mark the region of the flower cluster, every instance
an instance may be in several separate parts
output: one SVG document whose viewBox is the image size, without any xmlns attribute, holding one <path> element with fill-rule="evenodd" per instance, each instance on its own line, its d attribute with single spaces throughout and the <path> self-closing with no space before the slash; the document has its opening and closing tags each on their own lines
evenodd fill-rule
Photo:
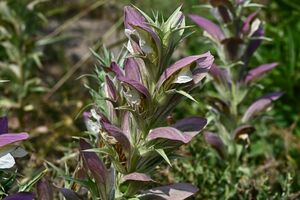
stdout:
<svg viewBox="0 0 300 200">
<path fill-rule="evenodd" d="M 154 172 L 158 165 L 165 161 L 171 165 L 170 158 L 174 157 L 178 147 L 191 141 L 193 137 L 199 133 L 207 123 L 206 119 L 194 116 L 176 121 L 166 119 L 182 99 L 187 98 L 193 99 L 189 92 L 201 84 L 201 80 L 205 77 L 212 65 L 214 58 L 209 52 L 199 55 L 189 56 L 170 64 L 173 52 L 185 36 L 185 18 L 179 7 L 167 20 L 160 21 L 158 16 L 152 19 L 137 8 L 126 6 L 124 10 L 124 16 L 125 34 L 128 38 L 127 48 L 128 52 L 125 56 L 115 59 L 106 51 L 104 58 L 98 56 L 101 70 L 97 69 L 101 87 L 100 92 L 92 91 L 97 106 L 89 112 L 84 113 L 85 120 L 89 132 L 94 139 L 97 149 L 93 147 L 83 139 L 80 140 L 81 154 L 83 164 L 78 171 L 86 171 L 81 177 L 87 178 L 92 183 L 97 183 L 92 187 L 87 186 L 91 196 L 95 198 L 108 199 L 136 197 L 143 199 L 155 199 L 159 198 L 176 199 L 184 199 L 194 194 L 198 189 L 189 184 L 179 183 L 149 189 L 149 186 L 158 184 L 149 176 Z M 67 188 L 60 191 L 66 196 L 71 195 L 80 196 Z M 102 160 L 97 156 L 97 152 L 104 156 Z"/>
<path fill-rule="evenodd" d="M 271 105 L 273 101 L 277 100 L 282 94 L 281 92 L 276 92 L 265 95 L 257 99 L 245 110 L 244 108 L 249 97 L 248 95 L 255 84 L 264 74 L 277 66 L 277 63 L 272 63 L 264 64 L 254 68 L 250 67 L 250 61 L 253 55 L 260 45 L 264 38 L 264 34 L 263 23 L 257 18 L 258 10 L 245 17 L 245 9 L 252 6 L 251 1 L 210 0 L 210 4 L 211 10 L 219 25 L 205 18 L 195 15 L 190 15 L 191 20 L 193 21 L 204 30 L 204 35 L 208 37 L 214 46 L 219 57 L 219 61 L 218 66 L 214 64 L 210 70 L 210 74 L 214 79 L 213 83 L 217 92 L 210 97 L 209 102 L 217 116 L 215 117 L 218 130 L 218 134 L 210 132 L 205 133 L 205 140 L 215 148 L 223 158 L 228 153 L 238 155 L 235 157 L 239 158 L 240 151 L 236 143 L 241 141 L 249 143 L 249 135 L 255 131 L 253 124 L 259 115 Z M 257 7 L 257 4 L 252 5 Z"/>
</svg>

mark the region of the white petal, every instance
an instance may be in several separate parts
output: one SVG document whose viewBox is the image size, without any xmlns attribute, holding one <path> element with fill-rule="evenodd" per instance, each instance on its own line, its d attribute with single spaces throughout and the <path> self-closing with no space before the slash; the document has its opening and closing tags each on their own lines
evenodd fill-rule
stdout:
<svg viewBox="0 0 300 200">
<path fill-rule="evenodd" d="M 92 117 L 98 121 L 102 120 L 101 119 L 101 116 L 97 113 L 95 109 L 91 109 L 91 111 Z"/>
<path fill-rule="evenodd" d="M 247 140 L 249 138 L 248 134 L 242 134 L 237 137 L 242 140 Z"/>
<path fill-rule="evenodd" d="M 137 43 L 141 40 L 140 37 L 139 33 L 135 30 L 125 29 L 125 34 L 130 41 L 133 41 Z"/>
<path fill-rule="evenodd" d="M 15 161 L 13 157 L 13 156 L 9 153 L 1 157 L 0 158 L 0 169 L 8 169 L 13 167 L 15 163 Z"/>
<path fill-rule="evenodd" d="M 132 34 L 136 34 L 136 31 L 135 30 L 125 29 L 125 34 L 128 38 L 129 40 L 130 38 L 131 33 Z"/>
<path fill-rule="evenodd" d="M 88 129 L 88 131 L 94 134 L 98 134 L 100 132 L 101 126 L 99 122 L 95 122 L 89 119 L 85 121 L 87 129 Z"/>
<path fill-rule="evenodd" d="M 131 44 L 130 40 L 129 40 L 126 46 L 126 48 L 131 54 L 135 54 L 135 53 Z"/>
<path fill-rule="evenodd" d="M 260 26 L 261 22 L 259 19 L 255 19 L 251 25 L 251 32 L 250 30 L 249 36 L 251 36 L 257 31 Z"/>
<path fill-rule="evenodd" d="M 182 70 L 177 77 L 173 82 L 174 83 L 185 83 L 189 82 L 193 80 L 193 76 L 191 71 L 188 69 L 186 70 Z"/>
</svg>

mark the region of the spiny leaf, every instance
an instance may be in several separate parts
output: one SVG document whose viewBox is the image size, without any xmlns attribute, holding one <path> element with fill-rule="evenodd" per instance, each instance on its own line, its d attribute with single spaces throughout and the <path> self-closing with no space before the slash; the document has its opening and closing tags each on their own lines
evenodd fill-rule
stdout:
<svg viewBox="0 0 300 200">
<path fill-rule="evenodd" d="M 28 191 L 30 191 L 33 186 L 48 172 L 48 169 L 46 169 L 42 171 L 35 176 L 29 181 L 19 187 L 19 192 Z"/>
<path fill-rule="evenodd" d="M 163 149 L 155 149 L 156 152 L 163 157 L 166 162 L 170 165 L 171 168 L 172 166 L 172 165 L 168 157 Z"/>
<path fill-rule="evenodd" d="M 165 92 L 168 93 L 172 94 L 177 93 L 182 95 L 193 101 L 198 104 L 200 103 L 196 100 L 196 99 L 186 92 L 182 90 L 181 90 L 171 89 L 173 90 L 169 90 Z"/>
</svg>

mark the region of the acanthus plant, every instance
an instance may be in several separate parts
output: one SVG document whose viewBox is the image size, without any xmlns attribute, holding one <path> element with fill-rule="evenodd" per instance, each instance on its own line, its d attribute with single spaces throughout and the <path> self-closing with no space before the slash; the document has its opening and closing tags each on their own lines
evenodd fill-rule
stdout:
<svg viewBox="0 0 300 200">
<path fill-rule="evenodd" d="M 189 143 L 203 128 L 208 121 L 204 118 L 195 116 L 179 120 L 174 123 L 168 122 L 167 118 L 179 102 L 186 98 L 195 99 L 189 94 L 191 90 L 201 85 L 201 81 L 206 75 L 212 65 L 214 58 L 209 52 L 204 54 L 185 57 L 172 64 L 170 60 L 175 49 L 188 34 L 183 34 L 186 28 L 184 16 L 179 7 L 167 20 L 160 21 L 157 14 L 154 20 L 138 9 L 128 6 L 124 8 L 124 15 L 125 35 L 129 38 L 126 47 L 128 51 L 115 59 L 106 49 L 103 56 L 96 55 L 100 64 L 100 68 L 96 68 L 98 80 L 100 84 L 100 91 L 90 90 L 95 101 L 95 107 L 89 112 L 83 114 L 93 146 L 84 139 L 80 139 L 80 154 L 83 162 L 79 164 L 74 177 L 69 179 L 74 181 L 73 188 L 77 188 L 76 191 L 64 188 L 60 190 L 67 199 L 78 199 L 87 198 L 107 200 L 136 198 L 141 199 L 164 199 L 181 200 L 193 195 L 198 189 L 188 183 L 178 183 L 155 187 L 159 184 L 151 178 L 157 167 L 165 161 L 170 164 L 170 159 L 176 156 L 176 151 L 181 145 Z M 79 183 L 82 187 L 75 187 Z"/>
<path fill-rule="evenodd" d="M 257 18 L 259 12 L 258 10 L 246 16 L 247 8 L 253 6 L 257 9 L 260 4 L 251 3 L 251 0 L 238 0 L 234 1 L 224 0 L 210 0 L 210 8 L 219 25 L 201 16 L 190 14 L 189 18 L 204 30 L 204 35 L 208 38 L 218 54 L 217 66 L 215 63 L 210 69 L 209 73 L 213 79 L 213 83 L 215 91 L 209 100 L 214 115 L 215 127 L 215 132 L 206 132 L 204 135 L 206 142 L 216 149 L 220 156 L 229 160 L 235 160 L 234 162 L 240 159 L 245 145 L 248 146 L 249 142 L 249 135 L 255 131 L 255 124 L 264 111 L 271 106 L 273 102 L 282 96 L 282 92 L 275 92 L 264 95 L 250 104 L 246 104 L 252 96 L 252 92 L 255 88 L 259 88 L 257 82 L 264 75 L 278 65 L 277 63 L 271 63 L 263 64 L 257 67 L 252 67 L 250 61 L 256 51 L 264 39 L 264 31 L 262 21 Z"/>
</svg>

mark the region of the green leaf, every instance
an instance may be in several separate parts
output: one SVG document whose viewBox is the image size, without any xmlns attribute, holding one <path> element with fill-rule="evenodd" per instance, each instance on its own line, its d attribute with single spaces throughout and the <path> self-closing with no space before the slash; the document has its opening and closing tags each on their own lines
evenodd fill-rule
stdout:
<svg viewBox="0 0 300 200">
<path fill-rule="evenodd" d="M 43 46 L 50 45 L 56 43 L 62 42 L 67 40 L 69 39 L 73 39 L 76 37 L 69 35 L 63 35 L 61 36 L 52 37 L 48 38 L 50 37 L 43 38 L 36 42 L 36 45 L 39 46 Z"/>
<path fill-rule="evenodd" d="M 212 9 L 213 7 L 212 6 L 208 4 L 203 4 L 205 5 L 193 5 L 192 8 L 199 9 Z"/>
<path fill-rule="evenodd" d="M 168 157 L 163 149 L 155 149 L 156 152 L 161 155 L 168 164 L 172 167 L 172 165 Z"/>
<path fill-rule="evenodd" d="M 49 171 L 46 169 L 42 171 L 35 176 L 30 180 L 24 184 L 22 184 L 19 188 L 19 192 L 30 191 L 35 184 Z"/>
<path fill-rule="evenodd" d="M 198 104 L 200 103 L 189 94 L 186 92 L 182 90 L 178 90 L 174 89 L 171 90 L 165 92 L 167 93 L 171 93 L 169 94 L 176 93 L 181 94 L 182 95 L 193 101 Z"/>
<path fill-rule="evenodd" d="M 0 80 L 0 84 L 1 83 L 9 82 L 9 80 Z"/>
<path fill-rule="evenodd" d="M 34 52 L 31 56 L 35 63 L 38 67 L 40 69 L 42 69 L 42 64 L 40 59 L 41 55 L 41 53 L 39 52 L 35 53 Z"/>
<path fill-rule="evenodd" d="M 179 17 L 177 16 L 180 11 L 182 7 L 182 5 L 178 7 L 172 14 L 165 23 L 165 28 L 171 28 L 171 26 L 172 24 L 177 22 L 179 20 L 175 17 Z"/>
<path fill-rule="evenodd" d="M 69 181 L 72 182 L 76 183 L 84 187 L 88 188 L 94 183 L 90 180 L 86 180 L 78 179 L 68 176 L 63 176 L 64 179 Z"/>
<path fill-rule="evenodd" d="M 261 4 L 255 3 L 250 3 L 248 4 L 247 4 L 243 7 L 249 7 L 260 8 L 264 8 L 265 6 Z"/>
<path fill-rule="evenodd" d="M 109 149 L 107 148 L 91 148 L 93 149 L 87 149 L 82 151 L 87 152 L 101 153 L 112 156 L 115 154 Z"/>
<path fill-rule="evenodd" d="M 137 7 L 133 5 L 132 5 L 135 9 L 139 11 L 146 19 L 149 23 L 155 24 L 155 22 L 150 18 L 152 17 L 150 17 L 145 13 Z"/>
<path fill-rule="evenodd" d="M 45 164 L 48 169 L 48 166 L 46 165 L 48 165 L 52 168 L 60 175 L 66 174 L 65 173 L 65 172 L 59 168 L 57 167 L 52 163 L 46 160 L 45 159 Z"/>
</svg>

